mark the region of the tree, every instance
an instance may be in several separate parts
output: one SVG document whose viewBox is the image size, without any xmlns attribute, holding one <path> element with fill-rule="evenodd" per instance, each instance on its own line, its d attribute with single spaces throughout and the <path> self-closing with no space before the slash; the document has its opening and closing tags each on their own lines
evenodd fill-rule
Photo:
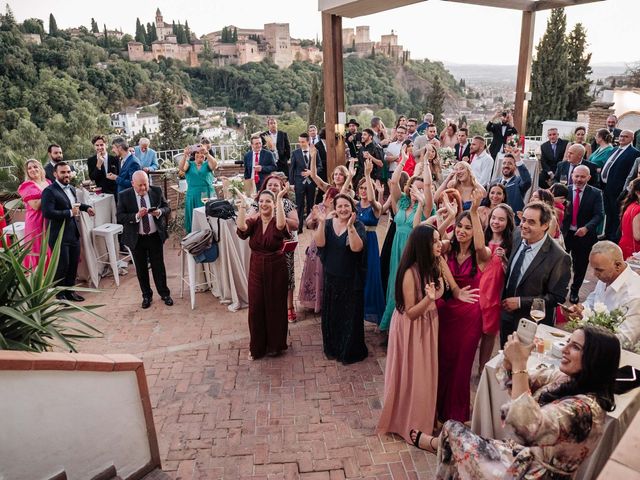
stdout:
<svg viewBox="0 0 640 480">
<path fill-rule="evenodd" d="M 543 120 L 551 119 L 562 120 L 567 119 L 567 110 L 569 87 L 569 67 L 568 50 L 566 38 L 566 16 L 563 9 L 553 9 L 547 24 L 546 30 L 537 47 L 536 57 L 532 64 L 531 85 L 532 100 L 529 108 L 527 121 L 529 134 L 539 134 Z"/>
<path fill-rule="evenodd" d="M 238 39 L 238 36 L 237 27 L 234 27 L 232 38 L 232 43 L 237 43 Z"/>
<path fill-rule="evenodd" d="M 324 127 L 325 123 L 324 116 L 324 110 L 325 106 L 324 99 L 324 82 L 321 76 L 321 80 L 318 91 L 318 98 L 313 125 L 314 124 L 320 129 Z"/>
<path fill-rule="evenodd" d="M 158 108 L 158 113 L 160 125 L 159 132 L 159 148 L 168 150 L 181 148 L 183 146 L 184 136 L 180 119 L 174 104 L 175 97 L 169 88 L 165 88 L 162 92 Z"/>
<path fill-rule="evenodd" d="M 99 28 L 97 23 L 94 18 L 91 18 L 91 32 L 94 33 L 99 33 Z"/>
<path fill-rule="evenodd" d="M 444 127 L 443 117 L 444 109 L 444 102 L 446 94 L 442 83 L 439 76 L 435 74 L 431 90 L 427 96 L 426 99 L 425 111 L 430 112 L 434 115 L 434 122 L 437 126 L 440 132 Z"/>
<path fill-rule="evenodd" d="M 136 20 L 136 24 L 135 41 L 142 43 L 143 45 L 147 45 L 147 42 L 145 29 L 142 25 L 138 17 Z"/>
<path fill-rule="evenodd" d="M 586 53 L 586 32 L 581 23 L 577 23 L 567 38 L 569 67 L 568 74 L 569 97 L 567 107 L 567 115 L 568 119 L 575 119 L 578 111 L 586 109 L 594 99 L 590 94 L 590 86 L 591 82 L 589 77 L 592 72 L 590 65 L 591 53 Z"/>
<path fill-rule="evenodd" d="M 7 2 L 5 9 L 5 15 L 3 19 L 3 23 L 4 23 L 8 26 L 12 26 L 16 24 L 15 17 L 12 10 Z"/>
<path fill-rule="evenodd" d="M 158 40 L 155 23 L 147 23 L 146 34 L 146 38 L 149 45 L 154 41 Z"/>
<path fill-rule="evenodd" d="M 53 14 L 51 13 L 49 17 L 49 35 L 53 36 L 57 36 L 59 32 L 57 25 L 57 23 Z"/>
<path fill-rule="evenodd" d="M 374 114 L 375 116 L 380 117 L 382 121 L 386 126 L 390 128 L 395 125 L 396 115 L 392 109 L 388 108 L 377 110 Z"/>
<path fill-rule="evenodd" d="M 186 42 L 184 43 L 191 43 L 192 34 L 191 33 L 187 20 L 185 20 L 184 30 L 186 39 Z"/>
<path fill-rule="evenodd" d="M 313 124 L 316 118 L 318 106 L 319 98 L 319 89 L 318 84 L 317 75 L 313 75 L 309 100 L 308 117 L 308 124 Z"/>
<path fill-rule="evenodd" d="M 375 45 L 372 45 L 370 57 L 371 59 L 375 59 L 375 53 L 376 55 L 375 49 Z"/>
<path fill-rule="evenodd" d="M 38 34 L 42 37 L 44 35 L 44 31 L 43 20 L 34 18 L 29 18 L 24 21 L 22 26 L 22 30 L 26 33 L 31 34 Z"/>
</svg>

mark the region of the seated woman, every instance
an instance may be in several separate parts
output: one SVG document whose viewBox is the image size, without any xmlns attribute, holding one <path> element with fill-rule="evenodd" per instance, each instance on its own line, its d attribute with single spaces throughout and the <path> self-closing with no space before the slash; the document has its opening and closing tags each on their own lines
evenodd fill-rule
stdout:
<svg viewBox="0 0 640 480">
<path fill-rule="evenodd" d="M 415 431 L 411 432 L 412 438 L 418 439 L 419 447 L 438 454 L 437 479 L 472 478 L 476 480 L 504 478 L 551 479 L 571 478 L 598 443 L 603 432 L 606 413 L 615 410 L 614 385 L 620 358 L 620 342 L 614 334 L 599 327 L 586 326 L 573 332 L 563 351 L 559 370 L 548 368 L 527 371 L 527 360 L 534 347 L 522 344 L 514 333 L 505 345 L 503 368 L 498 370 L 510 391 L 511 401 L 501 407 L 501 417 L 513 432 L 512 438 L 506 441 L 481 438 L 462 423 L 451 421 L 446 422 L 439 437 L 434 437 Z"/>
</svg>

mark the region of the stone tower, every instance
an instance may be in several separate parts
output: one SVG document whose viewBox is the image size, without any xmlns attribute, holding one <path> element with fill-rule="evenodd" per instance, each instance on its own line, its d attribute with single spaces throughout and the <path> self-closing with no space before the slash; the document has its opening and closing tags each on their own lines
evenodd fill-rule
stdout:
<svg viewBox="0 0 640 480">
<path fill-rule="evenodd" d="M 264 34 L 265 38 L 270 45 L 269 50 L 272 60 L 278 67 L 285 68 L 289 66 L 293 61 L 293 57 L 289 32 L 289 23 L 271 23 L 264 25 Z"/>
</svg>

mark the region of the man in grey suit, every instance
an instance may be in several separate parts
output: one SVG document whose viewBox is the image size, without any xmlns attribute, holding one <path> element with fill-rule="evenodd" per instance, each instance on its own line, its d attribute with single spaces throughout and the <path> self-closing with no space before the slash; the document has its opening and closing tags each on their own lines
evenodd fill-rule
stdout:
<svg viewBox="0 0 640 480">
<path fill-rule="evenodd" d="M 515 232 L 514 245 L 507 269 L 502 305 L 500 337 L 502 347 L 510 334 L 517 330 L 518 321 L 524 317 L 529 319 L 531 306 L 534 298 L 542 298 L 545 302 L 546 315 L 542 323 L 553 326 L 556 305 L 565 301 L 568 290 L 568 285 L 571 275 L 571 257 L 547 234 L 553 213 L 548 205 L 536 201 L 526 206 L 523 212 L 520 232 Z"/>
</svg>

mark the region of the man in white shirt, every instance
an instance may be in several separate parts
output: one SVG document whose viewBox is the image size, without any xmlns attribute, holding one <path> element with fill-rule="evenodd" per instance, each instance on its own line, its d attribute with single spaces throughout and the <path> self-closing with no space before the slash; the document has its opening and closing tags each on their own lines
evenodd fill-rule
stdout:
<svg viewBox="0 0 640 480">
<path fill-rule="evenodd" d="M 487 152 L 484 138 L 480 136 L 475 136 L 472 140 L 470 147 L 470 154 L 469 161 L 471 169 L 478 183 L 484 187 L 488 185 L 491 179 L 494 163 L 493 157 Z"/>
<path fill-rule="evenodd" d="M 402 145 L 406 137 L 406 127 L 399 125 L 396 130 L 396 141 L 391 143 L 387 146 L 385 156 L 385 160 L 388 164 L 390 173 L 393 173 L 397 167 L 401 151 Z"/>
<path fill-rule="evenodd" d="M 598 281 L 594 290 L 587 298 L 584 304 L 578 304 L 569 308 L 569 312 L 581 317 L 585 306 L 594 311 L 596 303 L 603 303 L 609 311 L 619 308 L 626 310 L 624 322 L 619 326 L 619 330 L 616 334 L 620 341 L 623 348 L 631 350 L 640 339 L 640 276 L 631 269 L 624 261 L 622 251 L 618 245 L 610 241 L 599 241 L 593 246 L 589 259 L 590 264 Z"/>
</svg>

